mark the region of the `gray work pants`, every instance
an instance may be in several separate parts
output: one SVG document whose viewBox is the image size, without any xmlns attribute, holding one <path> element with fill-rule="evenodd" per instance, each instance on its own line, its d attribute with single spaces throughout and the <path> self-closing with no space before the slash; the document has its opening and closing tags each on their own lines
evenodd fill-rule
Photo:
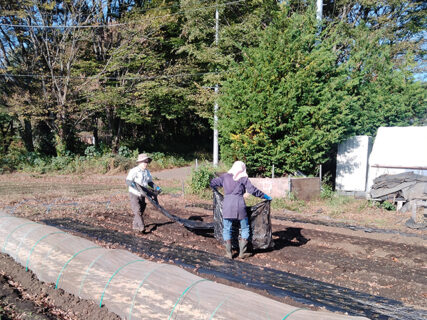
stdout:
<svg viewBox="0 0 427 320">
<path fill-rule="evenodd" d="M 132 226 L 134 230 L 143 231 L 144 231 L 145 227 L 143 218 L 143 214 L 146 207 L 145 197 L 141 196 L 138 196 L 132 193 L 129 193 L 129 194 L 131 209 L 134 215 L 133 224 Z"/>
</svg>

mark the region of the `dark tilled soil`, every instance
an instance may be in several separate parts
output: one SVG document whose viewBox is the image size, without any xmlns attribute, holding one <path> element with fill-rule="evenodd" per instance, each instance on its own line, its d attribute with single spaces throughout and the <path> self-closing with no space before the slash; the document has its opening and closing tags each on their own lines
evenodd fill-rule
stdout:
<svg viewBox="0 0 427 320">
<path fill-rule="evenodd" d="M 51 207 L 23 204 L 14 211 L 16 215 L 62 228 L 112 248 L 126 248 L 146 258 L 176 264 L 202 276 L 216 281 L 251 290 L 277 300 L 300 307 L 321 308 L 333 311 L 366 316 L 373 319 L 427 319 L 427 265 L 426 234 L 421 231 L 404 233 L 353 229 L 335 225 L 330 226 L 303 219 L 297 219 L 283 212 L 272 211 L 274 248 L 267 251 L 260 251 L 244 261 L 237 258 L 229 260 L 223 257 L 224 247 L 208 232 L 195 232 L 169 220 L 148 203 L 145 215 L 147 230 L 144 234 L 131 231 L 132 220 L 126 192 L 121 192 L 109 197 L 87 200 L 61 200 L 37 199 L 41 202 L 52 203 Z M 181 217 L 212 222 L 211 202 L 199 203 L 170 193 L 159 196 L 160 203 L 170 212 Z M 8 270 L 2 272 L 6 279 L 19 282 Z M 76 310 L 74 317 L 81 319 Z M 38 310 L 38 303 L 33 310 Z M 55 293 L 48 292 L 49 297 Z"/>
</svg>

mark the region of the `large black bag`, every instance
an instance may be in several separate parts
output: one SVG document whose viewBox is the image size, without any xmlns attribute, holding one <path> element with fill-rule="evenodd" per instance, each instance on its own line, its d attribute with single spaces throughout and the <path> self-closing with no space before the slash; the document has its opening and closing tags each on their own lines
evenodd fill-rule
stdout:
<svg viewBox="0 0 427 320">
<path fill-rule="evenodd" d="M 246 207 L 250 225 L 250 241 L 252 245 L 252 249 L 266 249 L 274 247 L 274 242 L 272 239 L 272 233 L 270 213 L 270 201 L 265 200 L 251 207 Z M 222 229 L 223 231 L 223 216 L 222 212 L 223 206 L 223 195 L 215 189 L 213 189 L 214 220 L 214 233 L 215 237 L 218 241 L 223 242 Z M 239 224 L 233 224 L 232 231 L 234 241 L 233 246 L 237 247 L 237 240 L 239 232 Z"/>
</svg>

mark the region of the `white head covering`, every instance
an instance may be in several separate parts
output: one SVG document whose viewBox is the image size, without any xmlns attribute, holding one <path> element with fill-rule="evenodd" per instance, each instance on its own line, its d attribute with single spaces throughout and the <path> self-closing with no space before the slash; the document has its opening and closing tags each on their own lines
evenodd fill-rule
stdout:
<svg viewBox="0 0 427 320">
<path fill-rule="evenodd" d="M 237 181 L 241 178 L 244 177 L 248 177 L 246 170 L 246 164 L 241 161 L 235 161 L 228 173 L 233 175 L 233 180 Z"/>
</svg>

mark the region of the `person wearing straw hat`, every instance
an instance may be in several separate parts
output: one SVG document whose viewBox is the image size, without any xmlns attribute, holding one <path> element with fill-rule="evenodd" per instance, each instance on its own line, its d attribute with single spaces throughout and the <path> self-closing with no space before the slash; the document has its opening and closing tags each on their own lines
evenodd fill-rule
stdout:
<svg viewBox="0 0 427 320">
<path fill-rule="evenodd" d="M 232 234 L 232 225 L 233 221 L 237 220 L 240 222 L 241 232 L 241 238 L 239 241 L 239 258 L 244 259 L 250 255 L 247 251 L 248 240 L 250 235 L 250 228 L 246 209 L 246 205 L 243 196 L 246 192 L 258 197 L 271 201 L 273 199 L 253 186 L 248 177 L 246 170 L 246 165 L 241 161 L 236 161 L 228 172 L 218 177 L 211 180 L 210 185 L 212 188 L 223 187 L 224 192 L 223 211 L 223 239 L 225 243 L 226 253 L 226 257 L 232 259 L 232 246 L 231 242 Z"/>
<path fill-rule="evenodd" d="M 150 156 L 146 152 L 138 155 L 137 161 L 137 166 L 131 169 L 128 174 L 126 180 L 126 184 L 128 185 L 130 202 L 131 209 L 134 215 L 133 224 L 132 226 L 134 230 L 141 232 L 145 232 L 145 226 L 143 218 L 143 214 L 146 207 L 145 197 L 138 190 L 136 184 L 145 187 L 149 186 L 159 193 L 161 192 L 161 188 L 153 183 L 151 173 L 147 168 L 149 164 L 152 160 Z"/>
</svg>

